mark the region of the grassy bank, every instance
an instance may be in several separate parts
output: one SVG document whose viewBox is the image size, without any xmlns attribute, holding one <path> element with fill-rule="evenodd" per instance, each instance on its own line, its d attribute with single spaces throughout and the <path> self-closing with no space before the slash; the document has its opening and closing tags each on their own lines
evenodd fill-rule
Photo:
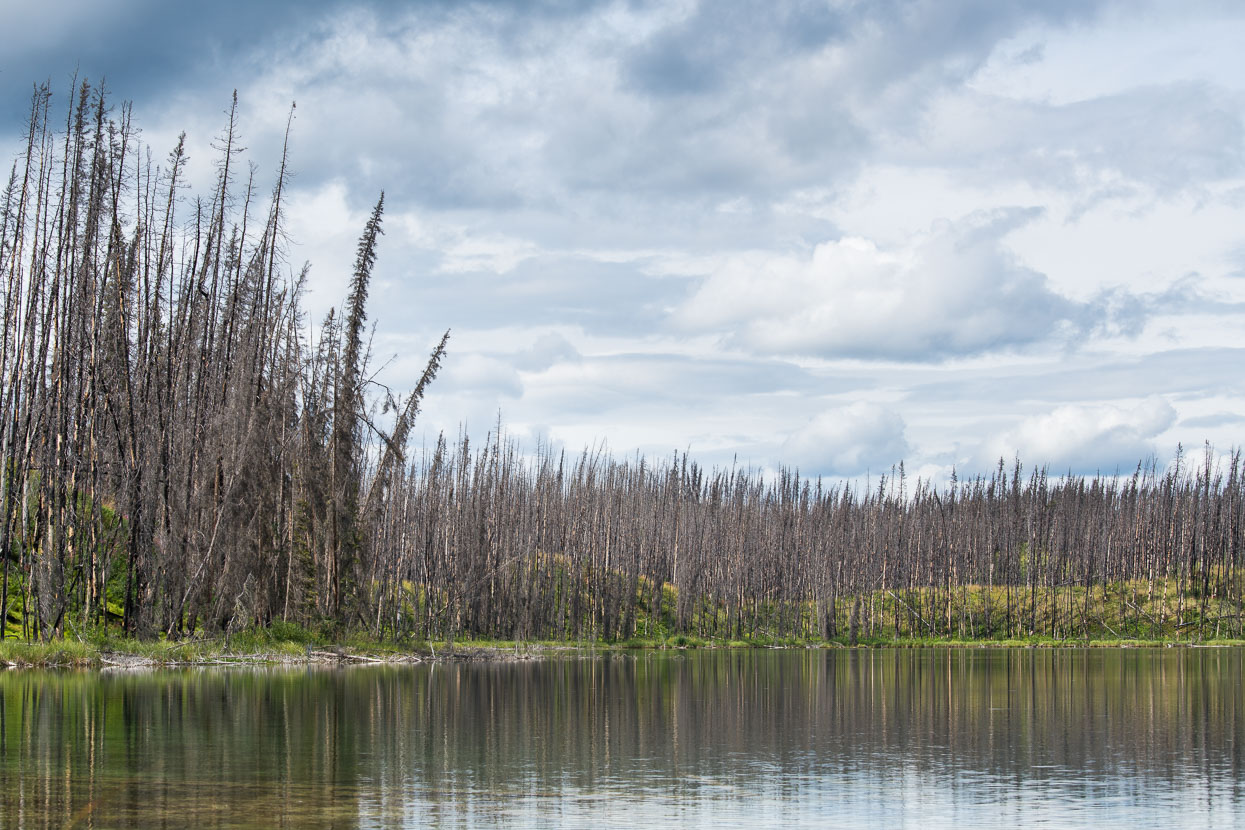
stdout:
<svg viewBox="0 0 1245 830">
<path fill-rule="evenodd" d="M 846 638 L 818 639 L 783 638 L 717 639 L 679 635 L 663 638 L 630 638 L 618 641 L 521 641 L 483 640 L 380 642 L 358 636 L 336 641 L 286 626 L 242 632 L 229 638 L 173 642 L 109 638 L 56 640 L 43 643 L 9 639 L 0 642 L 0 666 L 12 668 L 75 668 L 100 669 L 149 667 L 409 663 L 436 661 L 525 660 L 570 653 L 582 655 L 605 652 L 719 649 L 982 648 L 1070 648 L 1209 647 L 1245 646 L 1245 640 L 1224 637 L 1207 639 L 1099 638 L 1062 639 L 1045 636 L 1018 638 L 968 639 L 949 637 L 888 636 L 861 637 L 853 647 Z"/>
<path fill-rule="evenodd" d="M 766 601 L 736 605 L 704 598 L 686 604 L 689 610 L 680 616 L 678 591 L 669 584 L 663 586 L 660 603 L 642 595 L 637 607 L 633 634 L 645 642 L 681 636 L 686 639 L 766 645 L 770 643 L 977 643 L 981 642 L 1030 643 L 1099 642 L 1194 643 L 1245 639 L 1241 604 L 1221 591 L 1192 589 L 1175 578 L 1147 580 L 1126 580 L 1086 587 L 1077 585 L 977 585 L 896 587 L 830 597 L 826 600 Z"/>
<path fill-rule="evenodd" d="M 78 666 L 82 667 L 401 662 L 460 659 L 519 659 L 557 652 L 641 649 L 734 648 L 1105 647 L 1245 645 L 1239 605 L 1225 596 L 1184 591 L 1177 580 L 1123 581 L 1087 589 L 1079 586 L 983 586 L 896 588 L 835 597 L 825 601 L 772 601 L 755 603 L 743 611 L 704 597 L 681 608 L 678 590 L 668 582 L 658 591 L 643 583 L 637 592 L 634 611 L 621 636 L 602 637 L 595 622 L 601 608 L 586 604 L 578 626 L 569 614 L 561 637 L 499 640 L 472 633 L 465 617 L 448 612 L 423 636 L 377 636 L 361 632 L 345 633 L 328 621 L 319 630 L 281 621 L 224 635 L 142 640 L 124 637 L 116 624 L 40 643 L 15 636 L 20 626 L 10 624 L 7 638 L 0 641 L 0 666 Z"/>
<path fill-rule="evenodd" d="M 291 632 L 291 626 L 248 631 L 229 637 L 171 642 L 163 640 L 145 641 L 113 637 L 57 640 L 42 642 L 8 639 L 0 642 L 0 665 L 12 668 L 54 667 L 65 668 L 123 668 L 225 665 L 285 665 L 363 663 L 414 663 L 429 660 L 454 660 L 511 659 L 528 655 L 532 647 L 483 643 L 378 642 L 356 637 L 336 641 L 300 631 Z"/>
</svg>

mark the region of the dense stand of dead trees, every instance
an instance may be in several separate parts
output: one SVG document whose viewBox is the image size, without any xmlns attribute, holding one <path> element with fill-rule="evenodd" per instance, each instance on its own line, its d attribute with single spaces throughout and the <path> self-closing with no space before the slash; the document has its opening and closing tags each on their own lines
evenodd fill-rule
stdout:
<svg viewBox="0 0 1245 830">
<path fill-rule="evenodd" d="M 288 274 L 280 251 L 287 170 L 284 152 L 271 192 L 262 194 L 253 169 L 241 170 L 236 98 L 218 143 L 215 186 L 206 198 L 186 198 L 184 137 L 160 165 L 140 141 L 128 107 L 113 110 L 102 91 L 82 83 L 61 122 L 54 124 L 51 92 L 44 86 L 34 93 L 24 149 L 14 163 L 0 202 L 0 313 L 3 317 L 0 475 L 0 594 L 7 625 L 32 638 L 116 624 L 136 636 L 221 630 L 279 619 L 328 619 L 350 626 L 366 618 L 363 542 L 370 515 L 384 509 L 388 494 L 373 490 L 360 502 L 369 462 L 384 471 L 404 460 L 403 446 L 424 389 L 438 368 L 446 340 L 435 349 L 419 390 L 401 403 L 392 436 L 367 433 L 365 304 L 381 223 L 382 198 L 365 227 L 344 312 L 325 321 L 313 348 L 298 306 L 303 275 Z"/>
<path fill-rule="evenodd" d="M 788 471 L 769 478 L 742 470 L 705 470 L 682 455 L 655 465 L 644 460 L 620 461 L 588 451 L 573 459 L 546 452 L 528 459 L 503 440 L 473 451 L 465 440 L 451 448 L 443 441 L 394 483 L 395 498 L 374 529 L 372 579 L 376 633 L 444 638 L 459 635 L 550 639 L 654 637 L 678 634 L 728 639 L 839 638 L 874 636 L 960 637 L 1241 635 L 1243 578 L 1239 566 L 1245 504 L 1245 468 L 1239 455 L 1187 465 L 1182 456 L 1171 469 L 1140 465 L 1132 476 L 1049 478 L 1045 471 L 1011 466 L 939 489 L 906 479 L 901 468 L 866 491 L 810 480 Z"/>
<path fill-rule="evenodd" d="M 854 638 L 879 634 L 987 636 L 1241 632 L 1242 577 L 1238 567 L 1245 486 L 1242 458 L 1139 468 L 1133 475 L 1057 479 L 1016 465 L 937 489 L 896 472 L 865 490 L 781 474 L 705 469 L 687 459 L 621 461 L 591 451 L 574 458 L 542 449 L 530 458 L 496 435 L 480 448 L 444 440 L 414 460 L 405 449 L 423 395 L 438 371 L 448 335 L 435 346 L 423 376 L 382 433 L 368 413 L 366 295 L 381 228 L 382 199 L 363 229 L 347 302 L 310 336 L 299 311 L 301 275 L 287 274 L 281 253 L 285 160 L 269 195 L 259 194 L 253 171 L 241 177 L 235 104 L 219 142 L 216 184 L 209 196 L 192 201 L 182 194 L 186 158 L 181 141 L 160 165 L 140 143 L 128 109 L 111 110 L 103 94 L 83 83 L 61 124 L 53 124 L 48 90 L 34 94 L 26 143 L 0 196 L 0 377 L 0 546 L 5 629 L 42 638 L 114 625 L 135 636 L 223 631 L 280 620 L 388 637 L 619 638 L 646 636 Z"/>
</svg>

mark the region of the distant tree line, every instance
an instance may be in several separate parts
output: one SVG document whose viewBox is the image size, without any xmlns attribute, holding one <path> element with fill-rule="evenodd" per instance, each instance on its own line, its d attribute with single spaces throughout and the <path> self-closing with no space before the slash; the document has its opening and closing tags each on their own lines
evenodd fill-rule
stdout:
<svg viewBox="0 0 1245 830">
<path fill-rule="evenodd" d="M 546 451 L 525 459 L 510 442 L 493 440 L 475 451 L 465 439 L 450 447 L 443 439 L 421 464 L 407 468 L 375 530 L 375 629 L 377 634 L 562 639 L 687 635 L 719 639 L 914 637 L 1101 637 L 1242 636 L 1242 578 L 1239 564 L 1245 491 L 1240 453 L 1219 464 L 1210 451 L 1195 465 L 1181 455 L 1170 469 L 1140 464 L 1132 475 L 1051 478 L 1046 471 L 1001 463 L 991 475 L 953 481 L 942 489 L 906 479 L 902 466 L 867 489 L 809 479 L 789 470 L 768 478 L 746 470 L 707 470 L 679 454 L 662 462 L 620 461 L 591 451 L 572 458 Z"/>
<path fill-rule="evenodd" d="M 941 488 L 907 478 L 902 466 L 865 488 L 804 478 L 796 471 L 707 470 L 687 458 L 619 460 L 591 450 L 574 457 L 543 447 L 530 456 L 496 433 L 481 446 L 444 438 L 414 458 L 407 447 L 422 398 L 439 370 L 449 332 L 435 345 L 419 383 L 403 401 L 370 384 L 366 299 L 381 230 L 383 196 L 363 229 L 346 302 L 313 331 L 299 308 L 304 274 L 290 272 L 282 254 L 287 172 L 285 155 L 269 192 L 241 165 L 236 100 L 217 144 L 216 184 L 207 197 L 185 196 L 185 137 L 159 165 L 139 139 L 128 105 L 114 110 L 101 90 L 82 83 L 62 120 L 53 124 L 50 91 L 35 90 L 25 142 L 0 199 L 0 377 L 0 544 L 4 633 L 38 639 L 115 627 L 133 636 L 212 634 L 280 621 L 389 638 L 617 639 L 655 637 L 856 639 L 881 636 L 1242 636 L 1242 474 L 1241 454 L 1138 466 L 1130 475 L 1055 478 L 1017 462 Z"/>
</svg>

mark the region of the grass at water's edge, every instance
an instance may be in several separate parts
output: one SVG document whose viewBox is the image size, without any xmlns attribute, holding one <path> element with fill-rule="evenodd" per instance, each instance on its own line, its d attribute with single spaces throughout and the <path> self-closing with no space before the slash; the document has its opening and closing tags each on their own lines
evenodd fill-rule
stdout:
<svg viewBox="0 0 1245 830">
<path fill-rule="evenodd" d="M 0 640 L 0 668 L 125 668 L 225 665 L 272 665 L 400 663 L 439 661 L 535 659 L 557 655 L 652 650 L 717 649 L 850 649 L 846 639 L 806 640 L 791 638 L 744 640 L 709 640 L 680 635 L 662 639 L 632 638 L 618 642 L 457 640 L 452 643 L 423 641 L 383 642 L 354 637 L 335 643 L 300 631 L 292 637 L 289 632 L 258 629 L 223 638 L 173 642 L 114 638 L 57 640 L 41 643 L 10 639 Z M 1070 648 L 1245 647 L 1245 640 L 1225 638 L 1198 641 L 1167 639 L 1058 639 L 1046 637 L 972 640 L 930 637 L 861 638 L 855 648 Z"/>
<path fill-rule="evenodd" d="M 65 636 L 49 642 L 29 642 L 30 630 L 14 607 L 6 617 L 5 639 L 0 640 L 0 666 L 145 666 L 219 664 L 292 664 L 362 662 L 390 663 L 456 659 L 512 660 L 554 654 L 585 654 L 632 649 L 741 648 L 849 648 L 853 631 L 861 647 L 1131 647 L 1245 645 L 1245 618 L 1239 598 L 1245 585 L 1203 593 L 1172 578 L 1079 586 L 964 585 L 951 589 L 929 586 L 833 596 L 827 602 L 770 600 L 729 606 L 703 598 L 684 607 L 674 586 L 664 583 L 659 591 L 642 578 L 629 616 L 625 610 L 604 625 L 599 601 L 587 602 L 579 627 L 585 632 L 623 629 L 633 633 L 601 641 L 600 634 L 577 636 L 573 619 L 565 616 L 552 631 L 548 619 L 537 632 L 553 639 L 495 640 L 456 634 L 450 643 L 437 638 L 461 630 L 462 619 L 443 615 L 426 622 L 424 639 L 347 633 L 327 618 L 309 627 L 283 620 L 218 636 L 139 640 L 123 637 L 119 625 L 79 628 L 68 622 Z M 407 620 L 419 618 L 423 607 L 402 606 Z"/>
</svg>

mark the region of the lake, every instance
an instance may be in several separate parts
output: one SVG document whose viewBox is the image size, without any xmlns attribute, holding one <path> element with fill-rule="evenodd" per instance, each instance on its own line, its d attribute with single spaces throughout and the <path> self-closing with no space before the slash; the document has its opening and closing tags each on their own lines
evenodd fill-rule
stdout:
<svg viewBox="0 0 1245 830">
<path fill-rule="evenodd" d="M 326 668 L 76 672 L 12 671 L 0 673 L 0 827 L 627 827 L 635 826 L 968 828 L 979 827 L 1245 827 L 1243 649 L 1166 649 L 1003 649 L 686 651 L 619 653 L 512 662 Z"/>
</svg>

